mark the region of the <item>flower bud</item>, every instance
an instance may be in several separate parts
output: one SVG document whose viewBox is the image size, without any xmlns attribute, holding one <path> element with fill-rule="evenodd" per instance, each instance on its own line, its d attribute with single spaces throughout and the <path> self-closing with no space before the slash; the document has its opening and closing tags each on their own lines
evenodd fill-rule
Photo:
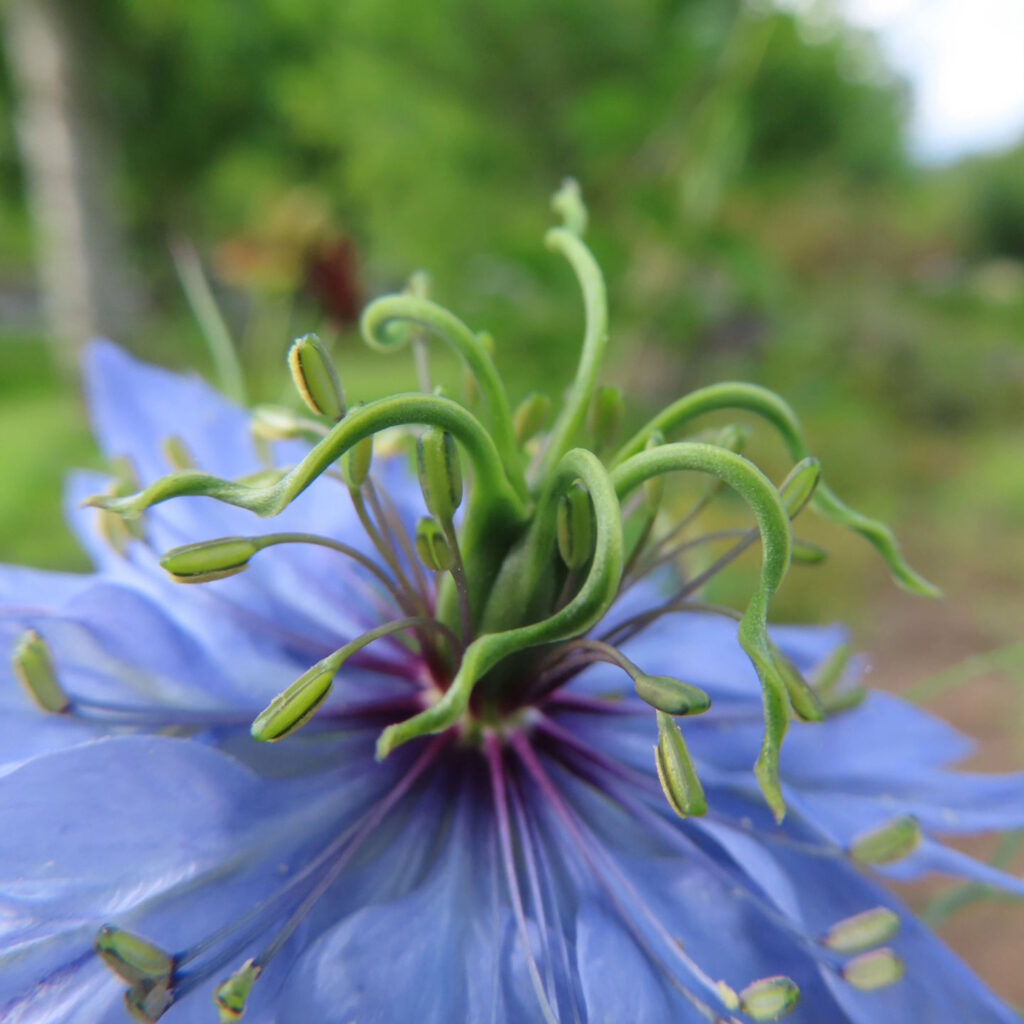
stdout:
<svg viewBox="0 0 1024 1024">
<path fill-rule="evenodd" d="M 202 583 L 224 578 L 240 573 L 247 567 L 249 561 L 261 548 L 253 539 L 241 537 L 229 537 L 186 545 L 170 550 L 160 560 L 160 564 L 178 583 Z"/>
<path fill-rule="evenodd" d="M 556 533 L 559 552 L 567 567 L 571 570 L 579 569 L 587 562 L 593 553 L 595 540 L 595 530 L 592 504 L 587 489 L 575 483 L 559 501 L 556 516 Z"/>
<path fill-rule="evenodd" d="M 320 662 L 313 666 L 281 693 L 277 695 L 252 723 L 251 734 L 255 739 L 264 742 L 276 742 L 294 733 L 310 720 L 329 695 L 338 666 Z"/>
<path fill-rule="evenodd" d="M 680 817 L 697 816 L 703 815 L 707 809 L 706 798 L 681 733 L 672 718 L 663 712 L 657 712 L 658 742 L 655 749 L 657 773 L 668 802 Z"/>
<path fill-rule="evenodd" d="M 289 351 L 288 361 L 295 386 L 308 407 L 315 413 L 334 421 L 340 420 L 345 415 L 345 404 L 339 376 L 333 362 L 324 345 L 316 335 L 309 334 L 296 340 Z"/>
<path fill-rule="evenodd" d="M 545 425 L 550 415 L 552 404 L 550 396 L 537 392 L 533 392 L 526 396 L 516 409 L 513 415 L 513 426 L 517 444 L 522 445 L 534 437 Z"/>
<path fill-rule="evenodd" d="M 795 465 L 779 488 L 783 504 L 790 518 L 794 518 L 803 508 L 811 498 L 821 478 L 820 461 L 813 457 L 807 457 Z"/>
<path fill-rule="evenodd" d="M 859 991 L 873 991 L 895 983 L 903 977 L 905 968 L 902 960 L 889 948 L 883 948 L 856 956 L 845 964 L 841 972 L 843 979 Z"/>
<path fill-rule="evenodd" d="M 444 523 L 451 522 L 462 499 L 462 478 L 460 461 L 456 443 L 452 435 L 442 430 L 430 428 L 417 439 L 417 466 L 420 483 L 428 511 L 437 519 Z"/>
<path fill-rule="evenodd" d="M 758 980 L 742 990 L 739 995 L 742 1012 L 756 1021 L 774 1021 L 791 1012 L 798 1003 L 800 996 L 799 987 L 789 977 L 779 975 Z"/>
<path fill-rule="evenodd" d="M 850 855 L 856 860 L 864 864 L 877 865 L 887 865 L 903 859 L 914 852 L 922 841 L 922 834 L 918 821 L 910 815 L 904 815 L 893 819 L 879 827 L 863 833 L 854 839 L 850 845 Z"/>
<path fill-rule="evenodd" d="M 843 919 L 834 924 L 824 937 L 823 942 L 826 947 L 838 953 L 847 954 L 859 953 L 882 945 L 890 940 L 898 931 L 901 923 L 898 914 L 888 908 L 880 906 Z"/>
<path fill-rule="evenodd" d="M 13 655 L 13 668 L 16 676 L 30 698 L 42 711 L 58 714 L 66 712 L 70 703 L 58 680 L 49 647 L 43 637 L 34 630 L 28 630 L 20 638 Z"/>
<path fill-rule="evenodd" d="M 93 945 L 95 952 L 114 973 L 131 985 L 170 979 L 175 967 L 174 958 L 156 946 L 133 934 L 113 925 L 103 925 L 96 934 Z"/>
<path fill-rule="evenodd" d="M 593 397 L 588 418 L 588 428 L 592 438 L 594 450 L 600 453 L 612 445 L 620 434 L 625 417 L 625 404 L 622 392 L 619 388 L 612 386 L 603 386 L 598 388 Z"/>
<path fill-rule="evenodd" d="M 637 693 L 645 702 L 660 711 L 672 716 L 700 714 L 708 710 L 711 705 L 711 698 L 705 691 L 693 685 L 672 677 L 642 673 L 636 676 L 634 682 Z"/>
<path fill-rule="evenodd" d="M 454 565 L 454 555 L 440 526 L 436 520 L 428 517 L 423 517 L 418 521 L 415 538 L 415 545 L 417 553 L 426 567 L 433 571 L 447 571 Z"/>
<path fill-rule="evenodd" d="M 234 1024 L 242 1019 L 248 997 L 254 984 L 261 974 L 261 967 L 254 965 L 253 960 L 249 958 L 238 971 L 220 985 L 215 991 L 214 1000 L 218 1009 L 220 1024 Z"/>
</svg>

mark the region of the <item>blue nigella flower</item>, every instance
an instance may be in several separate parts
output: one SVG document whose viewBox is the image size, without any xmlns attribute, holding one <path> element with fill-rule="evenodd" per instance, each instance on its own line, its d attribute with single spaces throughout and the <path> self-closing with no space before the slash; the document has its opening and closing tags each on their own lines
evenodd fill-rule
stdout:
<svg viewBox="0 0 1024 1024">
<path fill-rule="evenodd" d="M 762 628 L 769 598 L 794 554 L 790 523 L 806 502 L 871 539 L 908 589 L 928 589 L 902 562 L 889 533 L 824 490 L 787 406 L 756 387 L 727 384 L 688 395 L 612 454 L 619 396 L 598 391 L 589 430 L 601 457 L 572 446 L 590 402 L 604 332 L 603 287 L 582 238 L 583 210 L 570 187 L 558 199 L 567 223 L 548 242 L 569 257 L 584 287 L 589 323 L 580 373 L 549 433 L 537 437 L 544 402 L 532 398 L 510 415 L 484 341 L 420 294 L 383 298 L 368 309 L 363 327 L 379 346 L 410 340 L 408 323 L 440 334 L 460 350 L 490 411 L 490 434 L 463 406 L 436 394 L 398 396 L 348 411 L 332 363 L 315 338 L 296 343 L 290 365 L 313 419 L 271 408 L 244 414 L 197 381 L 143 365 L 107 343 L 92 347 L 85 371 L 99 443 L 121 467 L 114 479 L 79 473 L 71 482 L 71 522 L 98 567 L 88 577 L 4 568 L 0 628 L 10 669 L 0 688 L 0 1018 L 11 1024 L 137 1020 L 295 1022 L 642 1022 L 787 1020 L 813 1022 L 1009 1022 L 1017 1018 L 875 879 L 942 871 L 1024 894 L 1024 882 L 943 846 L 940 836 L 1024 826 L 1024 778 L 951 771 L 971 748 L 951 727 L 892 697 L 864 692 L 839 628 Z M 670 440 L 694 415 L 737 407 L 769 419 L 800 462 L 778 489 L 737 451 L 743 436 L 732 429 L 682 444 Z M 759 533 L 686 534 L 697 514 L 669 517 L 662 475 L 685 468 L 712 475 L 703 508 L 726 482 L 752 505 Z M 698 602 L 701 582 L 760 538 L 765 552 L 760 585 L 741 617 Z M 667 565 L 718 542 L 732 544 L 707 570 L 681 578 Z M 366 439 L 406 422 L 423 425 L 415 473 L 402 453 L 405 434 Z M 460 448 L 473 468 L 464 503 Z"/>
</svg>

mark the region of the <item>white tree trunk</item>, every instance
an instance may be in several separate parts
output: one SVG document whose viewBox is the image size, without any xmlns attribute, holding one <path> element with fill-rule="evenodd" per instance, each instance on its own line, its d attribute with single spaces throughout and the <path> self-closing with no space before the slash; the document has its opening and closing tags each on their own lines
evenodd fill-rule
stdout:
<svg viewBox="0 0 1024 1024">
<path fill-rule="evenodd" d="M 132 303 L 113 198 L 110 154 L 90 99 L 94 92 L 88 70 L 88 38 L 81 5 L 74 0 L 9 0 L 0 3 L 7 56 L 16 92 L 16 127 L 27 193 L 34 224 L 38 275 L 48 327 L 58 347 L 58 362 L 68 370 L 76 365 L 79 346 L 92 335 L 122 335 L 131 319 Z"/>
</svg>

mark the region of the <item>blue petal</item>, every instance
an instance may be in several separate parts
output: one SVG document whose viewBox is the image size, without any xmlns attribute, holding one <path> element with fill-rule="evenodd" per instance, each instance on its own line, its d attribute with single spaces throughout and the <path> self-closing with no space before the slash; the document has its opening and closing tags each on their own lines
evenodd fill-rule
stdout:
<svg viewBox="0 0 1024 1024">
<path fill-rule="evenodd" d="M 490 1021 L 510 1023 L 530 1019 L 537 1006 L 524 984 L 521 957 L 517 958 L 507 908 L 493 916 L 493 849 L 487 841 L 488 821 L 472 815 L 478 798 L 465 793 L 466 787 L 449 775 L 414 808 L 405 808 L 406 828 L 379 853 L 367 854 L 371 866 L 358 881 L 347 875 L 340 888 L 349 892 L 353 909 L 306 948 L 286 983 L 279 1007 L 281 1021 L 356 1020 L 370 1024 L 405 1024 L 409 1021 Z M 445 832 L 432 843 L 423 842 L 440 825 Z M 509 1015 L 509 1005 L 526 1007 L 525 1015 Z M 462 789 L 466 799 L 458 799 L 456 786 Z M 453 795 L 447 813 L 442 809 Z"/>
<path fill-rule="evenodd" d="M 623 928 L 622 923 L 594 904 L 589 902 L 584 904 L 576 920 L 576 963 L 584 996 L 587 1014 L 587 1024 L 622 1024 L 627 1021 L 641 1021 L 647 1024 L 666 1024 L 685 1020 L 703 1023 L 707 1019 L 692 1011 L 685 1017 L 680 1016 L 678 1003 L 666 994 L 663 980 L 658 976 L 644 952 Z"/>
<path fill-rule="evenodd" d="M 873 691 L 860 706 L 830 718 L 826 722 L 794 726 L 783 748 L 782 761 L 784 775 L 797 786 L 804 782 L 813 787 L 834 786 L 844 789 L 891 784 L 903 778 L 907 772 L 950 764 L 967 757 L 973 751 L 974 743 L 941 719 L 897 697 Z"/>
<path fill-rule="evenodd" d="M 35 760 L 0 780 L 0 803 L 6 824 L 0 835 L 0 890 L 9 909 L 41 918 L 70 919 L 82 914 L 114 914 L 159 891 L 193 876 L 235 851 L 240 835 L 251 834 L 253 823 L 250 807 L 268 804 L 258 777 L 216 752 L 190 742 L 156 737 L 124 737 L 100 740 Z"/>
<path fill-rule="evenodd" d="M 43 607 L 47 608 L 62 604 L 91 582 L 91 577 L 87 575 L 47 571 L 25 567 L 0 564 L 0 606 Z"/>
<path fill-rule="evenodd" d="M 78 745 L 89 740 L 99 738 L 106 730 L 102 727 L 59 716 L 46 715 L 28 704 L 28 697 L 23 697 L 27 710 L 21 711 L 4 709 L 0 717 L 0 777 L 13 771 L 26 762 L 53 751 Z M 0 671 L 0 689 L 7 689 L 8 682 Z"/>
<path fill-rule="evenodd" d="M 259 554 L 242 576 L 186 589 L 172 583 L 158 563 L 159 556 L 178 545 L 224 536 L 290 532 L 310 533 L 340 539 L 366 554 L 374 553 L 347 500 L 333 480 L 315 484 L 282 514 L 269 520 L 207 499 L 182 498 L 151 509 L 144 518 L 146 542 L 131 542 L 125 557 L 114 553 L 98 531 L 98 510 L 78 507 L 84 499 L 105 489 L 105 481 L 94 474 L 73 474 L 69 484 L 68 512 L 74 531 L 94 562 L 104 573 L 159 595 L 175 594 L 178 606 L 188 609 L 194 622 L 214 623 L 225 616 L 245 625 L 256 644 L 271 639 L 281 648 L 314 660 L 393 614 L 370 575 L 343 555 L 307 545 L 276 547 Z M 398 484 L 391 493 L 402 499 L 404 489 Z M 213 595 L 223 599 L 211 605 Z"/>
<path fill-rule="evenodd" d="M 907 1020 L 992 1023 L 1015 1021 L 1012 1011 L 997 998 L 889 893 L 866 878 L 847 861 L 816 838 L 814 828 L 792 813 L 782 830 L 773 830 L 774 842 L 759 842 L 756 835 L 744 836 L 736 826 L 732 830 L 713 823 L 695 823 L 720 844 L 755 884 L 813 938 L 822 934 L 839 919 L 875 906 L 888 906 L 900 915 L 901 927 L 891 944 L 907 966 L 906 978 L 891 987 L 872 993 L 860 993 L 847 984 L 832 970 L 822 967 L 821 974 L 832 994 L 852 1022 L 868 1024 L 900 1024 Z M 781 870 L 790 883 L 780 889 L 777 876 Z M 709 791 L 709 802 L 720 802 L 716 793 Z M 818 1019 L 834 1019 L 829 1014 L 819 1015 Z M 780 892 L 787 894 L 783 900 L 776 899 Z M 804 1006 L 814 1006 L 805 998 Z"/>
<path fill-rule="evenodd" d="M 204 470 L 232 478 L 258 469 L 245 415 L 197 376 L 184 376 L 140 362 L 111 342 L 95 341 L 86 350 L 83 367 L 87 397 L 97 438 L 104 452 L 111 456 L 129 456 L 144 483 L 149 483 L 172 470 L 161 448 L 166 437 L 171 434 L 179 436 Z"/>
<path fill-rule="evenodd" d="M 99 582 L 75 595 L 63 608 L 43 613 L 24 613 L 16 609 L 0 611 L 0 634 L 15 638 L 22 629 L 35 628 L 49 642 L 62 683 L 73 694 L 98 700 L 175 705 L 193 708 L 218 707 L 238 684 L 225 674 L 195 639 L 169 619 L 153 601 L 140 592 L 118 584 Z"/>
<path fill-rule="evenodd" d="M 652 829 L 649 815 L 641 822 L 559 773 L 554 775 L 593 835 L 594 859 L 631 921 L 630 930 L 643 936 L 649 949 L 657 954 L 664 966 L 657 973 L 663 980 L 669 972 L 702 1001 L 724 1012 L 712 985 L 720 978 L 737 990 L 762 977 L 781 973 L 792 977 L 804 991 L 803 1008 L 792 1021 L 836 1020 L 835 1004 L 818 975 L 815 962 L 781 922 L 781 915 L 763 912 L 758 906 L 765 901 L 758 888 L 780 880 L 780 873 L 754 880 L 755 889 L 746 897 L 720 859 L 701 855 L 700 848 L 688 839 L 676 823 L 666 820 L 661 830 Z M 676 1016 L 692 1012 L 691 1002 L 665 986 Z M 618 979 L 621 986 L 629 984 L 625 972 Z M 612 924 L 624 931 L 625 918 Z M 695 963 L 695 969 L 682 962 L 687 956 Z M 787 890 L 793 881 L 783 879 Z"/>
<path fill-rule="evenodd" d="M 884 869 L 884 873 L 891 877 L 912 880 L 926 873 L 937 872 L 970 880 L 1024 897 L 1024 879 L 979 861 L 961 852 L 930 839 L 926 838 L 912 856 L 901 862 Z"/>
<path fill-rule="evenodd" d="M 256 808 L 270 816 L 283 810 L 280 802 L 257 777 L 227 758 L 193 743 L 163 738 L 124 737 L 97 741 L 32 761 L 0 780 L 0 799 L 5 825 L 0 837 L 0 1007 L 9 1006 L 40 985 L 57 1000 L 69 999 L 61 980 L 83 971 L 96 979 L 90 947 L 95 928 L 107 920 L 134 913 L 171 889 L 185 890 L 209 871 L 220 877 L 226 864 L 238 861 L 259 834 Z M 247 875 L 241 888 L 221 883 L 200 894 L 204 911 L 221 912 L 226 899 L 235 915 L 259 893 Z M 187 903 L 170 908 L 171 917 L 184 917 L 168 936 L 174 943 L 195 932 L 201 918 L 189 919 Z M 262 867 L 262 891 L 276 870 L 276 860 Z M 37 1018 L 35 1001 L 29 1019 L 99 1019 L 95 1016 Z M 79 996 L 87 1007 L 92 988 L 83 984 Z M 103 982 L 104 992 L 117 993 Z"/>
</svg>

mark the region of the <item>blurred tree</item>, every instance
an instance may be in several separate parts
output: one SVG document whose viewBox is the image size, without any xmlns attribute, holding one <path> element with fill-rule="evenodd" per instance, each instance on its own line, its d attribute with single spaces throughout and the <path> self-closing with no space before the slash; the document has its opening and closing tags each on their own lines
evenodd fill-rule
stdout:
<svg viewBox="0 0 1024 1024">
<path fill-rule="evenodd" d="M 36 255 L 51 335 L 58 344 L 58 362 L 70 371 L 77 365 L 76 350 L 87 337 L 120 332 L 127 325 L 131 303 L 112 188 L 110 150 L 100 117 L 93 103 L 95 82 L 88 69 L 92 35 L 86 9 L 68 0 L 11 0 L 0 7 L 7 55 L 15 87 L 15 116 L 25 181 L 36 228 Z"/>
<path fill-rule="evenodd" d="M 707 345 L 750 346 L 781 285 L 776 261 L 730 225 L 730 201 L 770 175 L 789 175 L 795 183 L 821 173 L 883 176 L 899 167 L 903 99 L 891 81 L 856 70 L 871 59 L 865 42 L 838 28 L 818 43 L 802 36 L 794 17 L 738 0 L 504 0 L 437 0 L 430 4 L 376 0 L 227 0 L 92 0 L 97 45 L 90 51 L 94 84 L 123 142 L 124 204 L 153 268 L 168 272 L 163 243 L 170 230 L 204 241 L 229 241 L 218 267 L 255 292 L 279 295 L 302 285 L 338 318 L 324 297 L 324 266 L 353 239 L 361 272 L 372 289 L 395 286 L 415 267 L 430 266 L 440 298 L 457 299 L 463 313 L 523 339 L 523 354 L 555 369 L 576 333 L 575 314 L 564 302 L 565 271 L 535 244 L 550 218 L 537 197 L 548 195 L 567 172 L 580 178 L 594 212 L 594 241 L 609 272 L 618 322 L 638 341 L 666 337 L 676 358 L 695 336 Z M 288 215 L 297 208 L 318 210 L 316 223 Z M 344 290 L 359 294 L 348 269 Z"/>
<path fill-rule="evenodd" d="M 970 186 L 970 205 L 972 232 L 971 243 L 975 253 L 984 256 L 1006 257 L 1024 261 L 1024 144 L 1003 155 L 973 162 Z"/>
<path fill-rule="evenodd" d="M 837 21 L 823 21 L 809 38 L 808 25 L 795 18 L 778 14 L 770 19 L 774 27 L 747 101 L 750 106 L 748 167 L 753 175 L 780 169 L 806 176 L 808 172 L 841 170 L 858 179 L 888 178 L 905 166 L 906 87 L 882 63 L 874 38 L 855 31 Z"/>
</svg>

